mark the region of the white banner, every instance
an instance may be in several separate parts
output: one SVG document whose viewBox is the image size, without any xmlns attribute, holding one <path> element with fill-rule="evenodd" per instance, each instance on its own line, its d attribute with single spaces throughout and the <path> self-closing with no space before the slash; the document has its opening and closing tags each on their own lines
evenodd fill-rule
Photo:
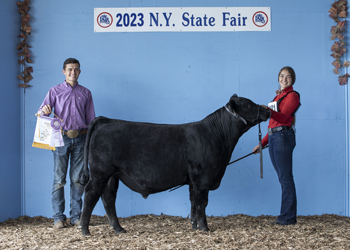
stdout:
<svg viewBox="0 0 350 250">
<path fill-rule="evenodd" d="M 34 147 L 52 150 L 55 150 L 55 147 L 50 145 L 52 133 L 53 131 L 51 124 L 51 122 L 53 118 L 44 116 L 37 116 L 37 121 L 34 135 L 33 144 L 32 146 Z"/>
<path fill-rule="evenodd" d="M 148 8 L 94 8 L 94 32 L 179 32 L 183 31 L 188 32 L 220 32 L 224 31 L 228 32 L 241 31 L 271 31 L 271 20 L 270 7 L 187 7 L 183 8 L 167 7 Z"/>
<path fill-rule="evenodd" d="M 64 143 L 61 128 L 61 123 L 59 119 L 57 118 L 53 118 L 37 114 L 37 121 L 34 135 L 33 144 L 32 146 L 34 147 L 52 150 L 55 150 L 55 147 L 60 147 L 64 146 Z"/>
</svg>

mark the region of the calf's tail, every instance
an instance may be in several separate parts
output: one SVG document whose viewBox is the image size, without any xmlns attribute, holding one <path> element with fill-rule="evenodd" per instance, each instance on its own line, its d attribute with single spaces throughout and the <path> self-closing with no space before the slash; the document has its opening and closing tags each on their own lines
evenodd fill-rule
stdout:
<svg viewBox="0 0 350 250">
<path fill-rule="evenodd" d="M 89 152 L 90 139 L 95 128 L 101 119 L 107 119 L 104 117 L 96 117 L 89 125 L 85 143 L 84 152 L 84 165 L 82 174 L 80 178 L 80 184 L 84 185 L 84 186 L 88 183 L 89 179 L 89 170 L 88 166 Z"/>
</svg>

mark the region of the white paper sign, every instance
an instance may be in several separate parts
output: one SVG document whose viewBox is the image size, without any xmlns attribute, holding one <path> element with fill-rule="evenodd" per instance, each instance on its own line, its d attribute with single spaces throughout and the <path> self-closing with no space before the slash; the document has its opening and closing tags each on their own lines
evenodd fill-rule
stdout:
<svg viewBox="0 0 350 250">
<path fill-rule="evenodd" d="M 94 8 L 94 32 L 179 32 L 184 31 L 193 32 L 197 31 L 204 32 L 220 32 L 225 31 L 229 32 L 238 31 L 271 31 L 271 20 L 270 7 L 184 7 L 186 8 L 166 7 L 150 8 Z"/>
<path fill-rule="evenodd" d="M 59 147 L 64 146 L 63 138 L 62 137 L 61 130 L 57 128 L 55 130 L 52 126 L 52 122 L 58 119 L 44 116 L 37 116 L 37 121 L 34 135 L 33 144 L 32 146 L 35 147 L 44 149 L 55 150 L 55 147 Z"/>
<path fill-rule="evenodd" d="M 37 119 L 36 130 L 35 128 L 34 142 L 36 142 L 46 144 L 50 144 L 51 140 L 52 131 L 51 122 L 52 118 L 43 116 L 42 117 L 38 116 Z"/>
</svg>

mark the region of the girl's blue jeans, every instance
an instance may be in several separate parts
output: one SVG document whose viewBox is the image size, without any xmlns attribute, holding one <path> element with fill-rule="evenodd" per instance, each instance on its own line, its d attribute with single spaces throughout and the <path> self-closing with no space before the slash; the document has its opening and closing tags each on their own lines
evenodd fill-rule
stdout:
<svg viewBox="0 0 350 250">
<path fill-rule="evenodd" d="M 293 175 L 292 159 L 293 153 L 296 143 L 294 129 L 289 129 L 287 130 L 283 130 L 269 135 L 269 152 L 271 160 L 277 174 L 282 190 L 282 194 L 280 215 L 278 216 L 277 221 L 281 224 L 296 224 L 297 202 L 295 185 Z"/>
</svg>

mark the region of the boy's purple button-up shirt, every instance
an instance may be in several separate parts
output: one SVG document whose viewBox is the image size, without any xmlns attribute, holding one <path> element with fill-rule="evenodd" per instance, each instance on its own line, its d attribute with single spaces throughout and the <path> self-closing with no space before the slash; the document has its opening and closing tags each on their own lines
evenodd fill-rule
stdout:
<svg viewBox="0 0 350 250">
<path fill-rule="evenodd" d="M 67 130 L 79 130 L 88 128 L 89 124 L 95 117 L 95 112 L 91 92 L 86 88 L 82 86 L 77 83 L 72 87 L 66 82 L 60 84 L 51 88 L 48 92 L 43 102 L 38 111 L 40 113 L 42 108 L 46 105 L 50 105 L 53 110 L 53 113 L 63 120 L 62 129 Z"/>
</svg>

